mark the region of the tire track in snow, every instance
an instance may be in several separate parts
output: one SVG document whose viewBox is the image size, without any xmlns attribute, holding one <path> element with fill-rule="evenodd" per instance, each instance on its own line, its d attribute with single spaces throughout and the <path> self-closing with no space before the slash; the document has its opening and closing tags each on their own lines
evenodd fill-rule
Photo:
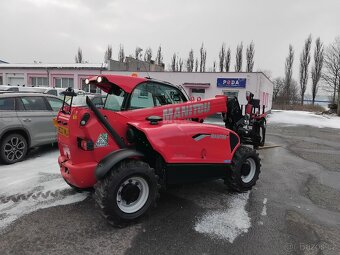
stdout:
<svg viewBox="0 0 340 255">
<path fill-rule="evenodd" d="M 38 157 L 25 160 L 25 161 L 10 165 L 1 165 L 0 174 L 0 232 L 6 231 L 6 227 L 21 217 L 37 210 L 55 206 L 64 205 L 83 201 L 88 195 L 88 193 L 78 193 L 68 186 L 60 175 L 59 167 L 57 161 L 59 152 L 56 150 L 44 153 Z"/>
<path fill-rule="evenodd" d="M 49 190 L 45 192 L 35 192 L 37 193 L 32 192 L 24 194 L 18 194 L 7 196 L 3 196 L 5 195 L 0 196 L 0 204 L 5 204 L 11 201 L 16 202 L 28 200 L 31 198 L 33 199 L 37 199 L 41 198 L 43 199 L 47 199 L 51 197 L 53 198 L 62 197 L 67 197 L 65 196 L 76 194 L 77 192 L 70 190 L 72 189 L 65 190 L 61 190 L 57 189 L 59 190 L 51 191 Z"/>
</svg>

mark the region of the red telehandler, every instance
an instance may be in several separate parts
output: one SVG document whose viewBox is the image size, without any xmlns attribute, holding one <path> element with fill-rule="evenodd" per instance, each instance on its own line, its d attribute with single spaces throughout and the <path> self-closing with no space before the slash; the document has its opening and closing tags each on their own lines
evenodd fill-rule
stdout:
<svg viewBox="0 0 340 255">
<path fill-rule="evenodd" d="M 240 144 L 240 137 L 235 131 L 219 126 L 201 123 L 192 120 L 202 119 L 217 112 L 228 114 L 227 97 L 222 96 L 195 102 L 189 101 L 179 88 L 168 83 L 146 78 L 111 75 L 101 75 L 90 78 L 87 83 L 98 87 L 108 94 L 103 108 L 96 108 L 89 98 L 86 99 L 87 107 L 72 107 L 72 99 L 70 106 L 64 103 L 55 121 L 58 131 L 58 141 L 60 152 L 58 160 L 62 176 L 69 185 L 78 190 L 95 188 L 95 200 L 103 215 L 112 225 L 122 227 L 146 213 L 155 203 L 159 193 L 159 188 L 174 184 L 181 184 L 222 178 L 233 191 L 242 192 L 249 190 L 255 185 L 260 173 L 260 158 L 255 150 Z M 65 92 L 65 98 L 75 96 L 74 92 L 70 89 Z"/>
</svg>

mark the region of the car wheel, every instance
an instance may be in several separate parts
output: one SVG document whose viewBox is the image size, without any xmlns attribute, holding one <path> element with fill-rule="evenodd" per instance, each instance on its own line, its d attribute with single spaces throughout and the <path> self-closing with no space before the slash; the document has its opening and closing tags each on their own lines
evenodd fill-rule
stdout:
<svg viewBox="0 0 340 255">
<path fill-rule="evenodd" d="M 12 164 L 20 161 L 24 159 L 27 153 L 28 148 L 27 147 L 28 145 L 26 140 L 22 135 L 15 133 L 13 134 L 8 135 L 2 140 L 0 148 L 0 158 L 3 163 L 8 164 Z"/>
</svg>

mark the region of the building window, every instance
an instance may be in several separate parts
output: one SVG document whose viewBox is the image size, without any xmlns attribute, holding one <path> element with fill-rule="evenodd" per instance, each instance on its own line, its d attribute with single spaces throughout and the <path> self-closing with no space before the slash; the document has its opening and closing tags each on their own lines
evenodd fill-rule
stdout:
<svg viewBox="0 0 340 255">
<path fill-rule="evenodd" d="M 65 88 L 72 87 L 73 89 L 74 85 L 74 81 L 73 83 L 74 79 L 72 78 L 55 78 L 55 87 L 58 88 Z"/>
<path fill-rule="evenodd" d="M 43 86 L 47 86 L 47 87 L 49 86 L 48 82 L 48 78 L 46 77 L 32 77 L 31 80 L 32 80 L 32 84 L 30 85 L 37 87 Z"/>
<path fill-rule="evenodd" d="M 0 85 L 3 85 L 3 79 L 1 75 L 0 78 Z"/>
<path fill-rule="evenodd" d="M 81 84 L 82 90 L 84 90 L 85 92 L 92 93 L 100 93 L 100 89 L 93 84 L 87 84 L 85 83 L 85 79 L 83 79 L 81 80 Z"/>
<path fill-rule="evenodd" d="M 223 91 L 223 95 L 227 96 L 228 97 L 238 97 L 238 93 L 240 92 L 236 91 Z"/>
<path fill-rule="evenodd" d="M 194 100 L 200 101 L 201 100 L 205 98 L 205 89 L 203 88 L 191 88 L 191 99 Z"/>
</svg>

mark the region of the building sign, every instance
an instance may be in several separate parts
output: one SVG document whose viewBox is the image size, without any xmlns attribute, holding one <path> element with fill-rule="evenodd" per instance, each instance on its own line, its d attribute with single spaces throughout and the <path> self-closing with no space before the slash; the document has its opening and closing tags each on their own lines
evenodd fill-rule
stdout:
<svg viewBox="0 0 340 255">
<path fill-rule="evenodd" d="M 222 88 L 245 88 L 246 86 L 246 78 L 217 78 L 217 87 Z"/>
</svg>

